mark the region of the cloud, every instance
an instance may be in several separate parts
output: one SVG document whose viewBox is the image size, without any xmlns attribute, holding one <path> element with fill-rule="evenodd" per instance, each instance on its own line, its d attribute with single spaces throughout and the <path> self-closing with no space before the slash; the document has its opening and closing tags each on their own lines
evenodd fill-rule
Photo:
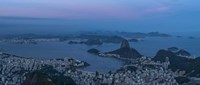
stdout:
<svg viewBox="0 0 200 85">
<path fill-rule="evenodd" d="M 165 6 L 159 6 L 161 7 L 152 8 L 148 8 L 144 11 L 147 13 L 160 13 L 169 11 L 169 7 Z"/>
<path fill-rule="evenodd" d="M 52 0 L 29 0 L 31 1 L 23 0 L 11 0 L 14 2 L 8 1 L 4 2 L 0 1 L 0 16 L 15 16 L 36 17 L 55 18 L 66 18 L 85 19 L 132 19 L 144 16 L 145 14 L 154 13 L 158 13 L 165 12 L 169 10 L 169 8 L 165 6 L 161 6 L 158 4 L 154 2 L 152 2 L 153 0 L 146 2 L 141 1 L 137 0 L 129 0 L 125 1 L 121 0 L 117 1 L 113 0 L 103 0 L 99 1 L 89 0 L 83 0 L 85 1 L 79 0 L 74 1 L 66 0 L 62 0 L 58 1 Z"/>
</svg>

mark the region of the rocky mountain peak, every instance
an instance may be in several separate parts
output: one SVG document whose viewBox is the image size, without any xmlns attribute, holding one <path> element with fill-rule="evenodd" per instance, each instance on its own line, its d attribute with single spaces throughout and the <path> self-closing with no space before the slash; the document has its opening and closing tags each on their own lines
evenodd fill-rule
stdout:
<svg viewBox="0 0 200 85">
<path fill-rule="evenodd" d="M 121 48 L 130 48 L 130 46 L 128 40 L 124 39 L 121 43 Z"/>
<path fill-rule="evenodd" d="M 191 54 L 185 50 L 182 49 L 176 53 L 177 55 L 186 56 L 191 56 Z"/>
</svg>

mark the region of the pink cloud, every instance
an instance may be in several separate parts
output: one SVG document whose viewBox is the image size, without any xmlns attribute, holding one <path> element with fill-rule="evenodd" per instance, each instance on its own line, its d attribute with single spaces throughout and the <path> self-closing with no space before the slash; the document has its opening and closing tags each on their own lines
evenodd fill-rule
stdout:
<svg viewBox="0 0 200 85">
<path fill-rule="evenodd" d="M 0 16 L 14 16 L 31 17 L 37 17 L 54 18 L 83 18 L 94 19 L 111 18 L 126 19 L 130 18 L 134 18 L 136 15 L 137 14 L 133 12 L 135 11 L 131 11 L 126 9 L 121 8 L 117 8 L 99 7 L 83 7 L 79 6 L 81 7 L 68 7 L 60 9 L 52 9 L 34 8 L 16 8 L 12 7 L 6 8 L 0 8 Z"/>
<path fill-rule="evenodd" d="M 160 13 L 169 11 L 169 8 L 166 6 L 161 6 L 159 7 L 146 9 L 145 12 L 148 13 Z"/>
<path fill-rule="evenodd" d="M 51 5 L 43 5 L 37 6 L 39 5 L 27 6 L 22 6 L 10 7 L 8 6 L 4 7 L 0 6 L 0 16 L 14 16 L 31 17 L 35 17 L 54 18 L 60 18 L 85 19 L 107 19 L 111 18 L 118 19 L 133 19 L 144 16 L 147 14 L 156 13 L 162 13 L 168 11 L 169 9 L 168 7 L 164 6 L 157 7 L 153 8 L 147 7 L 145 8 L 129 7 L 110 4 L 102 5 L 91 3 L 90 4 L 84 3 L 85 4 L 79 3 L 74 3 L 70 2 L 72 3 L 58 3 L 57 5 L 52 3 Z M 140 9 L 142 10 L 139 10 Z"/>
<path fill-rule="evenodd" d="M 122 7 L 110 6 L 96 5 L 98 6 L 94 5 L 93 5 L 77 4 L 79 5 L 75 4 L 77 5 L 71 4 L 66 4 L 64 7 L 63 11 L 67 10 L 66 11 L 66 13 L 69 11 L 73 12 L 78 15 L 77 16 L 77 17 L 82 16 L 80 17 L 85 17 L 89 18 L 87 17 L 100 18 L 104 18 L 102 17 L 106 18 L 110 17 L 111 18 L 133 18 L 137 16 L 137 12 L 129 10 L 129 9 Z"/>
</svg>

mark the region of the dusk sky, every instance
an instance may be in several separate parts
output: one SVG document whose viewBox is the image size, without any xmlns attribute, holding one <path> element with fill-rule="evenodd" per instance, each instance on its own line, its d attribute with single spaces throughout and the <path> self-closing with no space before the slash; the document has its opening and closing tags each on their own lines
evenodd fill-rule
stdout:
<svg viewBox="0 0 200 85">
<path fill-rule="evenodd" d="M 12 32 L 31 31 L 40 32 L 38 31 L 53 30 L 65 30 L 65 31 L 73 29 L 80 30 L 113 30 L 139 32 L 159 31 L 162 32 L 200 32 L 200 0 L 0 0 L 0 28 L 1 32 Z"/>
</svg>

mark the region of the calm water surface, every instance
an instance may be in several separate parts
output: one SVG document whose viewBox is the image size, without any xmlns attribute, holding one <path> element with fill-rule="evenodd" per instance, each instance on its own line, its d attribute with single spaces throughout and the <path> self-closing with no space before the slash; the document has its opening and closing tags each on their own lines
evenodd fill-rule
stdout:
<svg viewBox="0 0 200 85">
<path fill-rule="evenodd" d="M 96 46 L 76 45 L 70 45 L 66 43 L 68 42 L 46 42 L 44 43 L 40 43 L 37 45 L 21 44 L 23 45 L 18 44 L 2 43 L 0 43 L 0 48 L 5 49 L 6 49 L 8 53 L 14 54 L 16 55 L 29 57 L 38 58 L 59 58 L 70 57 L 88 62 L 88 63 L 92 65 L 88 67 L 82 70 L 93 71 L 107 72 L 111 70 L 115 70 L 123 66 L 124 62 L 120 60 L 113 58 L 106 58 L 100 57 L 87 53 L 87 50 L 92 48 L 94 47 L 104 52 L 111 51 L 116 49 L 120 47 L 120 44 L 104 44 L 101 46 Z M 200 39 L 198 38 L 193 39 L 183 38 L 168 37 L 170 38 L 153 37 L 155 38 L 145 38 L 144 41 L 139 42 L 135 43 L 130 43 L 131 47 L 133 47 L 137 49 L 141 54 L 151 57 L 153 57 L 159 49 L 163 49 L 174 46 L 183 49 L 185 49 L 195 56 L 200 56 Z"/>
</svg>

